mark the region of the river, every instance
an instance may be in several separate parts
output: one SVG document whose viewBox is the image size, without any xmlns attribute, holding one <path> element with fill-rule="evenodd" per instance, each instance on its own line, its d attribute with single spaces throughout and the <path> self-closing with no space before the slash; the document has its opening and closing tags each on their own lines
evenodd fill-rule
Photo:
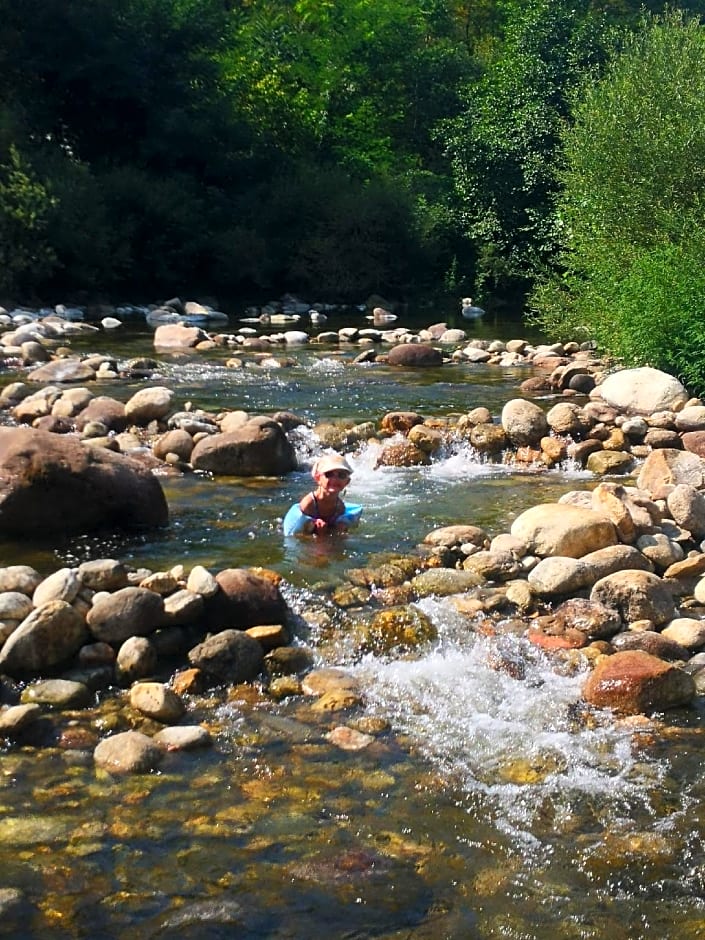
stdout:
<svg viewBox="0 0 705 940">
<path fill-rule="evenodd" d="M 196 475 L 163 478 L 172 517 L 167 531 L 140 537 L 75 538 L 58 545 L 1 545 L 3 563 L 31 562 L 44 571 L 107 555 L 157 570 L 179 563 L 212 568 L 264 565 L 283 574 L 286 597 L 295 612 L 319 611 L 321 625 L 298 638 L 315 649 L 318 665 L 344 666 L 359 678 L 366 693 L 365 717 L 384 728 L 366 749 L 346 752 L 326 736 L 340 717 L 319 712 L 311 700 L 295 697 L 276 703 L 257 687 L 215 691 L 190 703 L 188 720 L 204 722 L 216 741 L 211 751 L 170 755 L 159 774 L 116 780 L 95 772 L 86 742 L 118 726 L 109 701 L 62 717 L 42 748 L 7 746 L 0 758 L 0 856 L 4 888 L 20 888 L 28 902 L 22 937 L 198 938 L 384 940 L 705 937 L 702 708 L 640 723 L 586 712 L 580 701 L 581 673 L 555 667 L 517 635 L 480 636 L 447 600 L 425 599 L 419 604 L 438 629 L 438 641 L 413 657 L 352 656 L 345 642 L 346 615 L 330 604 L 329 593 L 349 570 L 391 553 L 410 553 L 430 529 L 454 522 L 474 523 L 498 535 L 522 509 L 591 483 L 590 474 L 575 470 L 519 472 L 480 460 L 462 441 L 448 447 L 428 467 L 375 469 L 376 445 L 366 444 L 350 457 L 355 472 L 347 496 L 365 506 L 362 525 L 327 553 L 313 540 L 284 540 L 279 526 L 284 512 L 310 485 L 306 467 L 320 448 L 309 430 L 294 435 L 302 469 L 283 480 L 215 479 Z M 488 366 L 449 365 L 423 374 L 349 364 L 355 352 L 310 346 L 291 353 L 296 363 L 281 369 L 227 369 L 223 351 L 161 361 L 153 384 L 173 384 L 180 400 L 213 410 L 243 409 L 255 414 L 290 409 L 311 422 L 379 420 L 389 410 L 412 410 L 438 418 L 485 404 L 495 416 L 528 372 Z M 88 348 L 121 358 L 151 352 L 149 332 L 135 328 L 91 340 Z M 517 326 L 468 324 L 469 334 L 516 335 Z M 100 388 L 125 400 L 139 385 Z"/>
</svg>

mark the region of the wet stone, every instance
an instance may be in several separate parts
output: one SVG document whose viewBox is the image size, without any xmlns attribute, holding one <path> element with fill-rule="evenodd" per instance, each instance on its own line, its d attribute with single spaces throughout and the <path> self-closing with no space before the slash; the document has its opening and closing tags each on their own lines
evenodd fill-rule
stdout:
<svg viewBox="0 0 705 940">
<path fill-rule="evenodd" d="M 91 703 L 92 696 L 87 686 L 79 682 L 63 679 L 50 679 L 33 683 L 27 686 L 22 695 L 22 703 L 34 703 L 52 708 L 57 710 L 83 707 Z"/>
</svg>

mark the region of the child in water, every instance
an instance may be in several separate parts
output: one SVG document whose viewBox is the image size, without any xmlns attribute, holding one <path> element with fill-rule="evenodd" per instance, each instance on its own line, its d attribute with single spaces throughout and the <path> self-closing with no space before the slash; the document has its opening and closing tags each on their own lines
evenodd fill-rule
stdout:
<svg viewBox="0 0 705 940">
<path fill-rule="evenodd" d="M 341 496 L 350 481 L 352 470 L 346 460 L 339 454 L 321 456 L 314 464 L 311 473 L 317 487 L 301 499 L 299 506 L 302 513 L 310 518 L 305 524 L 303 532 L 318 534 L 347 531 L 348 525 L 343 518 L 346 508 Z"/>
</svg>

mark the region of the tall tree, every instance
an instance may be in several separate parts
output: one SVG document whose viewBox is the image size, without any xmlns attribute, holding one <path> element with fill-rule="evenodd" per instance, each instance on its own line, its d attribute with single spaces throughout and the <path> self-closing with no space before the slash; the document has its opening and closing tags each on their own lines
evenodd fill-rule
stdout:
<svg viewBox="0 0 705 940">
<path fill-rule="evenodd" d="M 701 325 L 705 299 L 705 118 L 702 104 L 705 94 L 705 33 L 698 20 L 674 12 L 662 18 L 646 19 L 640 31 L 629 39 L 623 54 L 614 59 L 601 82 L 585 85 L 575 103 L 573 124 L 564 135 L 565 167 L 561 174 L 562 191 L 558 203 L 562 250 L 559 270 L 535 291 L 533 302 L 545 327 L 555 332 L 580 331 L 597 339 L 603 348 L 631 362 L 646 362 L 678 371 L 697 391 L 705 391 L 705 328 Z"/>
</svg>

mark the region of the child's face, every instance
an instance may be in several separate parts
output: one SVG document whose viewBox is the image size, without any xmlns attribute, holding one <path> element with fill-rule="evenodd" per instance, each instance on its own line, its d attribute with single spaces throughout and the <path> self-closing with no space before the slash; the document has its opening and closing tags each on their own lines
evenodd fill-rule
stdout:
<svg viewBox="0 0 705 940">
<path fill-rule="evenodd" d="M 346 471 L 339 469 L 334 469 L 321 473 L 317 473 L 315 478 L 318 485 L 325 492 L 331 494 L 336 494 L 342 491 L 347 486 L 350 481 L 350 474 Z"/>
</svg>

